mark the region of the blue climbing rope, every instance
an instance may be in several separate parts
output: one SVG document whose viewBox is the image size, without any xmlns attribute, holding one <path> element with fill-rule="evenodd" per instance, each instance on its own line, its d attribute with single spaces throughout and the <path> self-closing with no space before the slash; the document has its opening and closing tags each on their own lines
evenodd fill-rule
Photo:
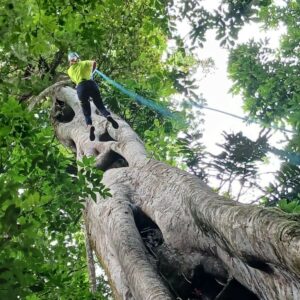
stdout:
<svg viewBox="0 0 300 300">
<path fill-rule="evenodd" d="M 174 114 L 166 108 L 159 104 L 149 99 L 143 97 L 132 91 L 128 90 L 123 86 L 107 76 L 99 70 L 95 69 L 92 75 L 92 79 L 95 73 L 101 77 L 124 94 L 128 96 L 136 101 L 141 104 L 146 106 L 155 111 L 168 118 L 175 119 L 180 122 L 180 117 Z M 287 160 L 292 164 L 296 165 L 300 165 L 300 156 L 298 153 L 294 153 L 287 151 L 278 149 L 274 147 L 270 147 L 269 151 Z M 214 111 L 220 113 L 248 122 L 255 123 L 261 125 L 258 121 L 250 120 L 247 118 L 238 116 L 234 114 L 199 104 L 192 100 L 190 101 L 193 105 L 200 108 Z M 282 127 L 273 126 L 269 126 L 272 128 L 278 130 L 293 133 L 295 132 Z"/>
<path fill-rule="evenodd" d="M 99 70 L 95 69 L 93 73 L 93 77 L 95 73 L 96 73 L 110 84 L 116 88 L 124 94 L 135 100 L 137 102 L 148 107 L 149 108 L 155 111 L 168 118 L 174 118 L 174 116 L 171 111 L 159 104 L 153 101 L 154 100 L 147 99 L 143 97 L 132 91 L 128 90 L 123 86 L 107 76 Z"/>
<path fill-rule="evenodd" d="M 96 73 L 105 80 L 126 95 L 135 100 L 139 103 L 148 107 L 165 116 L 170 118 L 174 118 L 174 114 L 166 108 L 159 104 L 158 104 L 151 100 L 145 98 L 139 95 L 134 92 L 127 90 L 125 87 L 111 79 L 100 71 L 95 69 L 92 76 Z M 259 125 L 265 126 L 259 122 L 245 117 L 241 117 L 237 115 L 204 105 L 197 103 L 190 99 L 189 101 L 195 106 L 203 109 L 210 110 L 230 116 L 244 121 L 246 122 L 255 123 Z M 296 133 L 293 131 L 285 128 L 272 125 L 268 125 L 272 128 L 277 130 L 292 133 Z"/>
</svg>

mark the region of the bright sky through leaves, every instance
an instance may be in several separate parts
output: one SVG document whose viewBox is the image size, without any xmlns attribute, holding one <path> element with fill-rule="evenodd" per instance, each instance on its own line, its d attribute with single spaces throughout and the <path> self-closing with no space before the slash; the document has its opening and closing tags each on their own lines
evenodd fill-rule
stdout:
<svg viewBox="0 0 300 300">
<path fill-rule="evenodd" d="M 227 70 L 229 50 L 220 47 L 219 42 L 215 38 L 215 33 L 211 30 L 206 34 L 207 40 L 203 48 L 198 49 L 196 53 L 199 59 L 203 60 L 211 57 L 215 63 L 215 69 L 207 74 L 207 76 L 203 76 L 201 67 L 194 78 L 201 78 L 199 90 L 199 95 L 202 95 L 207 102 L 207 106 L 244 117 L 246 116 L 243 110 L 243 101 L 241 96 L 235 96 L 229 93 L 232 82 L 228 77 Z M 216 145 L 223 142 L 222 132 L 225 131 L 229 133 L 242 131 L 249 139 L 255 140 L 261 128 L 259 125 L 253 123 L 249 125 L 242 121 L 226 115 L 206 110 L 203 110 L 205 123 L 199 126 L 203 130 L 203 142 L 209 152 L 216 154 L 220 152 L 220 147 Z M 285 31 L 284 27 L 274 30 L 265 31 L 261 28 L 262 24 L 253 23 L 245 25 L 239 34 L 238 43 L 245 43 L 251 39 L 256 41 L 269 39 L 269 47 L 276 49 L 279 45 L 280 37 Z M 266 185 L 273 179 L 269 173 L 279 169 L 280 162 L 274 154 L 268 154 L 269 163 L 261 165 L 261 184 Z M 279 142 L 283 139 L 283 134 L 279 131 L 270 138 L 270 144 L 280 149 L 283 148 L 283 144 Z M 203 4 L 206 9 L 212 11 L 217 8 L 220 3 L 220 0 L 213 0 L 209 1 L 203 1 Z M 178 29 L 181 36 L 187 39 L 190 28 L 187 24 L 179 24 Z M 284 1 L 276 1 L 276 4 L 283 5 Z M 253 198 L 257 197 L 257 191 L 253 191 Z"/>
</svg>

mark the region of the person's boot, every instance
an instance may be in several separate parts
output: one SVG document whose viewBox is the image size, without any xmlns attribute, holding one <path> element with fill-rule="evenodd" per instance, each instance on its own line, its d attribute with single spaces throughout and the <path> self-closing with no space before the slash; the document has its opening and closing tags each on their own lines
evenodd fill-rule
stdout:
<svg viewBox="0 0 300 300">
<path fill-rule="evenodd" d="M 112 124 L 113 128 L 117 129 L 119 126 L 117 122 L 113 119 L 111 115 L 109 115 L 106 117 L 108 121 Z"/>
<path fill-rule="evenodd" d="M 94 135 L 95 128 L 96 127 L 92 126 L 90 128 L 90 136 L 89 136 L 91 141 L 94 141 L 95 139 L 95 133 Z"/>
</svg>

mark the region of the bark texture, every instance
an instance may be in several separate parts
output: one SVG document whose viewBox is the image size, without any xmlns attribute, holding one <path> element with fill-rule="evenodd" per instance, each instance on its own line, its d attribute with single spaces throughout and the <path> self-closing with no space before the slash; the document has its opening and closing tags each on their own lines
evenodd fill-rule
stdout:
<svg viewBox="0 0 300 300">
<path fill-rule="evenodd" d="M 91 143 L 75 90 L 68 87 L 57 87 L 53 93 L 53 99 L 62 101 L 66 105 L 59 112 L 54 104 L 53 121 L 57 136 L 62 143 L 73 150 L 80 161 L 84 155 L 96 157 L 96 167 L 105 170 L 103 182 L 109 188 L 113 197 L 103 200 L 98 194 L 97 203 L 88 199 L 85 212 L 86 228 L 90 243 L 109 278 L 115 299 L 157 300 L 181 298 L 190 299 L 300 299 L 300 229 L 299 216 L 288 215 L 278 210 L 240 204 L 220 197 L 199 179 L 188 173 L 149 158 L 141 140 L 126 122 L 115 116 L 120 128 L 115 129 L 100 115 L 92 104 L 92 116 L 95 127 L 96 140 Z"/>
</svg>

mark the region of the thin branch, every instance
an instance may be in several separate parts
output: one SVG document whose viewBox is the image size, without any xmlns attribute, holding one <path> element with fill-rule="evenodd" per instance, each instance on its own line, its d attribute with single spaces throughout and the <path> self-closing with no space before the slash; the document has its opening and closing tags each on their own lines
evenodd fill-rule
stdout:
<svg viewBox="0 0 300 300">
<path fill-rule="evenodd" d="M 29 101 L 29 105 L 28 106 L 29 111 L 31 111 L 35 106 L 37 104 L 43 99 L 49 95 L 54 89 L 60 86 L 67 85 L 71 83 L 71 81 L 69 80 L 64 80 L 56 83 L 47 88 L 43 91 L 37 96 L 36 97 L 32 97 Z"/>
<path fill-rule="evenodd" d="M 60 50 L 55 53 L 55 56 L 53 60 L 50 65 L 50 69 L 49 72 L 53 77 L 55 73 L 55 71 L 56 69 L 61 62 L 63 58 L 64 52 L 61 50 Z"/>
<path fill-rule="evenodd" d="M 239 201 L 239 200 L 242 195 L 242 191 L 244 187 L 245 183 L 244 182 L 240 184 L 240 188 L 238 193 L 237 198 L 236 200 Z"/>
<path fill-rule="evenodd" d="M 87 264 L 89 277 L 90 285 L 90 291 L 94 294 L 97 290 L 96 276 L 95 267 L 95 263 L 92 249 L 91 247 L 85 221 L 82 227 L 83 227 L 83 229 L 85 237 L 85 244 L 86 250 Z"/>
<path fill-rule="evenodd" d="M 220 300 L 224 297 L 223 296 L 227 291 L 230 286 L 231 282 L 232 284 L 233 278 L 231 277 L 230 276 L 226 284 L 217 296 L 216 296 L 215 300 Z"/>
</svg>

